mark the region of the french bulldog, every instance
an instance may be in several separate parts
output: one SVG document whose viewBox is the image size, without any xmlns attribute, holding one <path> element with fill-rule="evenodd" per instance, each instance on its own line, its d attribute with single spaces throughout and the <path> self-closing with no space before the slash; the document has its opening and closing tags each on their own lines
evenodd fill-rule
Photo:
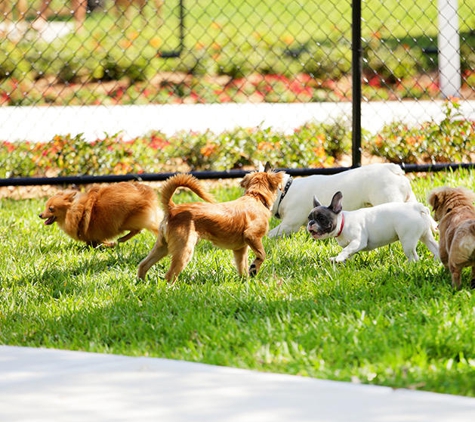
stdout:
<svg viewBox="0 0 475 422">
<path fill-rule="evenodd" d="M 367 251 L 384 246 L 399 240 L 402 245 L 405 254 L 409 261 L 415 261 L 419 259 L 416 249 L 419 240 L 425 244 L 435 257 L 439 258 L 439 251 L 438 244 L 434 238 L 432 232 L 436 227 L 436 223 L 431 217 L 429 209 L 419 202 L 397 203 L 389 203 L 352 211 L 342 211 L 342 192 L 335 193 L 328 207 L 323 206 L 315 196 L 313 200 L 314 207 L 308 216 L 307 229 L 315 239 L 324 239 L 334 237 L 340 246 L 344 248 L 336 257 L 330 259 L 335 262 L 343 262 L 356 253 L 363 250 Z"/>
<path fill-rule="evenodd" d="M 279 192 L 277 199 L 272 208 L 272 215 L 282 219 L 282 223 L 270 231 L 267 236 L 274 237 L 294 233 L 306 224 L 308 214 L 312 208 L 311 202 L 307 200 L 315 195 L 324 203 L 329 203 L 335 191 L 341 191 L 345 197 L 344 210 L 349 211 L 390 202 L 416 202 L 410 183 L 400 166 L 390 163 L 377 163 L 349 170 L 333 175 L 315 175 L 292 180 L 288 174 L 284 182 L 284 190 Z"/>
</svg>

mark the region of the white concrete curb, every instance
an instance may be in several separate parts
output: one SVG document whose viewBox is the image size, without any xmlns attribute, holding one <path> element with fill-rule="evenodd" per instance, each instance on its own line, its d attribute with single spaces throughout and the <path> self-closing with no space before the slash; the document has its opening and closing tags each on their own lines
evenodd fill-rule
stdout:
<svg viewBox="0 0 475 422">
<path fill-rule="evenodd" d="M 321 380 L 295 376 L 274 374 L 163 359 L 109 355 L 67 351 L 0 346 L 0 420 L 7 422 L 84 422 L 105 421 L 216 422 L 404 422 L 473 422 L 475 418 L 475 399 L 464 397 Z"/>
<path fill-rule="evenodd" d="M 49 141 L 56 135 L 70 134 L 74 136 L 82 133 L 87 141 L 104 138 L 106 134 L 111 135 L 121 132 L 125 140 L 146 134 L 153 130 L 159 130 L 169 135 L 181 130 L 203 132 L 208 130 L 220 132 L 238 127 L 271 127 L 280 131 L 289 132 L 307 122 L 324 122 L 331 123 L 336 119 L 351 121 L 351 103 L 340 103 L 245 104 L 149 105 L 112 106 L 32 107 L 0 107 L 0 139 L 9 141 L 24 140 L 44 142 Z M 431 120 L 439 121 L 443 118 L 442 101 L 410 101 L 406 102 L 371 102 L 362 104 L 362 127 L 374 134 L 389 122 L 402 121 L 413 124 Z M 461 110 L 464 116 L 475 120 L 475 101 L 463 101 Z"/>
</svg>

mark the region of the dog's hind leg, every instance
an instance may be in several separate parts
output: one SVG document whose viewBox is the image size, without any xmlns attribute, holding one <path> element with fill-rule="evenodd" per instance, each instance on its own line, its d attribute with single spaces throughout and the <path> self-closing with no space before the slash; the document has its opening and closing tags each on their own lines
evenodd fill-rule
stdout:
<svg viewBox="0 0 475 422">
<path fill-rule="evenodd" d="M 456 289 L 460 289 L 461 283 L 461 270 L 463 269 L 458 266 L 452 264 L 451 263 L 449 267 L 452 277 L 452 287 Z"/>
<path fill-rule="evenodd" d="M 241 276 L 243 276 L 247 274 L 248 257 L 248 246 L 246 246 L 242 248 L 237 250 L 233 250 L 235 262 L 238 272 Z"/>
<path fill-rule="evenodd" d="M 452 286 L 458 289 L 461 285 L 461 276 L 463 268 L 469 266 L 473 263 L 473 259 L 475 252 L 474 244 L 473 240 L 467 238 L 462 230 L 458 230 L 453 238 L 449 254 L 449 260 L 448 265 L 449 269 L 452 274 Z M 472 270 L 471 274 L 473 279 L 475 277 L 475 271 L 472 265 Z M 471 282 L 471 287 L 473 284 L 473 280 Z"/>
<path fill-rule="evenodd" d="M 140 279 L 145 279 L 145 276 L 149 269 L 157 262 L 168 254 L 168 246 L 163 239 L 159 238 L 152 249 L 148 255 L 145 259 L 140 262 L 138 269 L 138 274 L 137 274 Z"/>
<path fill-rule="evenodd" d="M 430 251 L 434 256 L 435 260 L 439 258 L 439 246 L 437 242 L 434 238 L 431 231 L 429 230 L 421 237 L 421 241 L 427 246 Z"/>
<path fill-rule="evenodd" d="M 172 256 L 171 264 L 170 268 L 166 274 L 165 279 L 169 282 L 174 283 L 179 275 L 191 260 L 193 255 L 193 248 L 189 249 L 190 248 L 185 248 L 179 252 L 181 253 Z"/>
<path fill-rule="evenodd" d="M 199 238 L 195 235 L 188 234 L 188 236 L 177 237 L 173 239 L 173 244 L 169 244 L 169 250 L 172 258 L 170 267 L 168 271 L 165 276 L 166 281 L 173 283 L 186 266 L 191 260 L 194 252 L 194 248 Z"/>
<path fill-rule="evenodd" d="M 266 257 L 266 255 L 261 239 L 252 239 L 246 238 L 246 242 L 250 247 L 255 254 L 255 259 L 249 268 L 249 276 L 253 277 L 257 274 L 260 268 Z"/>
<path fill-rule="evenodd" d="M 416 250 L 418 240 L 413 241 L 412 239 L 403 242 L 401 239 L 401 241 L 404 253 L 408 259 L 409 262 L 417 262 L 419 259 L 419 257 Z"/>
<path fill-rule="evenodd" d="M 131 230 L 129 233 L 122 237 L 117 240 L 117 242 L 124 242 L 130 239 L 138 234 L 142 230 Z"/>
</svg>

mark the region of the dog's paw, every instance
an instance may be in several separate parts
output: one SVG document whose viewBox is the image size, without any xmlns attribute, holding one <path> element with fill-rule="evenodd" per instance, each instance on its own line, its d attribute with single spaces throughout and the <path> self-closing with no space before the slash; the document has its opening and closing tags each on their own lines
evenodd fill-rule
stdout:
<svg viewBox="0 0 475 422">
<path fill-rule="evenodd" d="M 332 257 L 330 259 L 331 262 L 334 263 L 344 263 L 346 259 L 345 258 L 340 256 L 339 254 L 338 256 Z"/>
</svg>

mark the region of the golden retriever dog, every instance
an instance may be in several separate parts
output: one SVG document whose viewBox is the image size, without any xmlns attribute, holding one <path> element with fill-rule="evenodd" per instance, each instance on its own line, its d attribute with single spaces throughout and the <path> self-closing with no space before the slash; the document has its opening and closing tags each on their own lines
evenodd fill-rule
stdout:
<svg viewBox="0 0 475 422">
<path fill-rule="evenodd" d="M 161 200 L 164 211 L 164 219 L 160 227 L 157 241 L 150 253 L 140 264 L 138 270 L 138 277 L 143 279 L 150 267 L 167 255 L 171 255 L 171 266 L 164 277 L 168 281 L 173 283 L 191 259 L 195 246 L 200 239 L 210 240 L 216 247 L 233 250 L 236 267 L 240 275 L 256 275 L 266 257 L 262 239 L 268 232 L 272 206 L 276 198 L 278 189 L 282 187 L 284 172 L 265 171 L 249 173 L 242 179 L 241 186 L 245 191 L 243 196 L 233 201 L 215 204 L 214 198 L 206 192 L 197 179 L 187 174 L 178 174 L 168 179 L 162 187 Z M 206 202 L 175 204 L 172 200 L 173 193 L 180 187 L 188 188 Z M 249 246 L 255 255 L 255 259 L 247 271 Z"/>
<path fill-rule="evenodd" d="M 433 190 L 429 193 L 428 200 L 434 211 L 435 216 L 435 220 L 439 222 L 439 227 L 440 237 L 439 244 L 440 258 L 445 267 L 450 270 L 452 277 L 452 286 L 455 288 L 460 288 L 461 282 L 461 272 L 464 267 L 472 267 L 471 277 L 472 275 L 471 287 L 475 289 L 475 208 L 473 204 L 475 197 L 475 193 L 465 188 L 460 188 L 441 187 Z"/>
<path fill-rule="evenodd" d="M 147 229 L 157 235 L 159 227 L 163 214 L 159 205 L 157 193 L 149 186 L 133 182 L 123 182 L 106 186 L 92 185 L 84 194 L 74 190 L 67 190 L 56 194 L 47 201 L 45 210 L 38 216 L 45 220 L 45 225 L 50 225 L 56 222 L 63 231 L 72 238 L 94 247 L 101 245 L 112 247 L 117 243 L 110 241 L 128 230 L 124 236 L 119 238 L 117 242 L 124 242 L 136 235 L 143 229 Z"/>
</svg>

